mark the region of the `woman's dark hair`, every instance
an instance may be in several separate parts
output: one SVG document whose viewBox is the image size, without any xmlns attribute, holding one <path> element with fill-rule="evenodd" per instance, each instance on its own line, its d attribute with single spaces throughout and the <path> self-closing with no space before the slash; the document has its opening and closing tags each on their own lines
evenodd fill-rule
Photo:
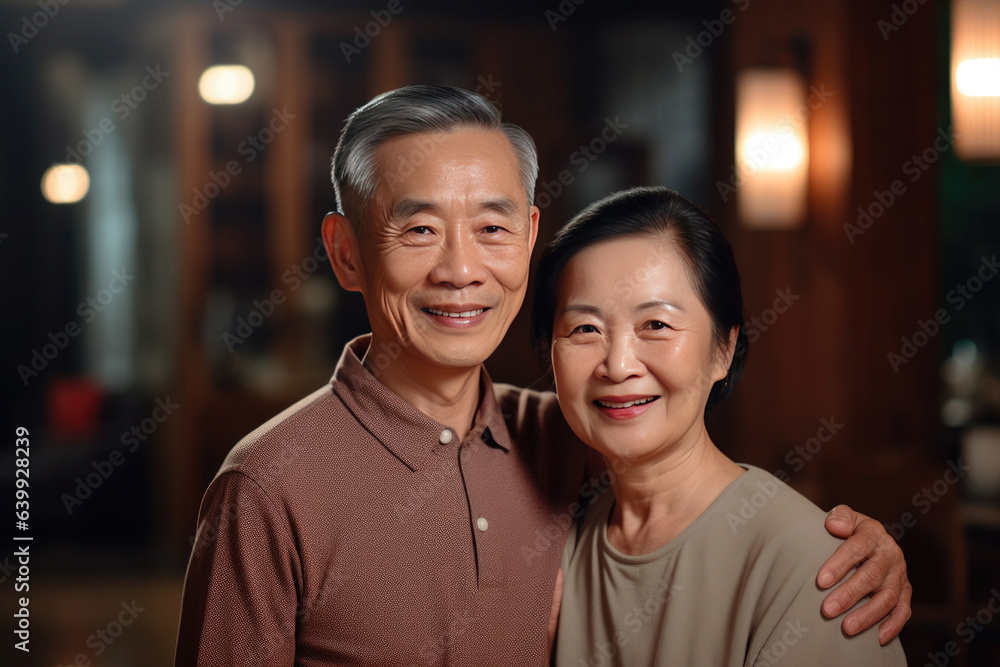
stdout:
<svg viewBox="0 0 1000 667">
<path fill-rule="evenodd" d="M 672 190 L 662 187 L 639 187 L 613 194 L 590 205 L 559 230 L 544 252 L 540 262 L 532 311 L 531 335 L 534 348 L 544 368 L 548 368 L 560 278 L 568 261 L 582 250 L 602 242 L 632 236 L 662 236 L 673 242 L 687 260 L 696 291 L 711 317 L 715 342 L 723 346 L 727 345 L 732 327 L 739 327 L 734 355 L 726 378 L 715 383 L 709 395 L 706 409 L 710 409 L 729 395 L 742 373 L 747 354 L 747 338 L 743 325 L 743 305 L 740 278 L 731 247 L 716 223 L 699 207 Z"/>
</svg>

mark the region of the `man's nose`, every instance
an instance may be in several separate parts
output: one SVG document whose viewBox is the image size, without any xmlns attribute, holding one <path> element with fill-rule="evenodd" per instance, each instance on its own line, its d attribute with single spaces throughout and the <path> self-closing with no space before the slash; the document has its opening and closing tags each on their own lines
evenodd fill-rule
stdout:
<svg viewBox="0 0 1000 667">
<path fill-rule="evenodd" d="M 480 248 L 474 240 L 459 236 L 453 236 L 443 245 L 436 264 L 433 269 L 430 276 L 431 281 L 436 284 L 445 284 L 455 288 L 460 289 L 471 285 L 484 283 L 487 278 L 487 273 Z"/>
</svg>

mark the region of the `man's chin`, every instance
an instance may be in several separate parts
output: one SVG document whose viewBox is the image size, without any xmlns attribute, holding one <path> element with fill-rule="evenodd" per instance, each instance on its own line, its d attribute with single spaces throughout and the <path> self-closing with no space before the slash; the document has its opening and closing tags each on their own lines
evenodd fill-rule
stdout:
<svg viewBox="0 0 1000 667">
<path fill-rule="evenodd" d="M 478 345 L 466 345 L 458 344 L 454 341 L 447 341 L 432 348 L 423 350 L 423 354 L 428 366 L 439 368 L 444 371 L 471 370 L 480 367 L 495 350 L 496 346 L 486 344 Z"/>
</svg>

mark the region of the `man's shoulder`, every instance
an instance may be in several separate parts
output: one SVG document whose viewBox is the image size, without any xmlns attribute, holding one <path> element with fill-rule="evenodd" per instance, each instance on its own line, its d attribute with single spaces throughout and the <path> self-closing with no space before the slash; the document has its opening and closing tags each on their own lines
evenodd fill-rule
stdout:
<svg viewBox="0 0 1000 667">
<path fill-rule="evenodd" d="M 494 384 L 494 392 L 510 434 L 522 458 L 531 469 L 536 479 L 556 497 L 562 499 L 576 497 L 588 458 L 589 448 L 577 438 L 563 417 L 556 394 L 550 391 L 538 391 L 505 384 Z"/>
<path fill-rule="evenodd" d="M 505 417 L 514 416 L 521 420 L 551 418 L 559 413 L 558 399 L 553 391 L 540 391 L 519 387 L 504 383 L 494 383 L 494 392 L 496 399 L 502 410 Z"/>
<path fill-rule="evenodd" d="M 585 447 L 576 437 L 566 422 L 561 411 L 557 395 L 551 391 L 539 391 L 496 382 L 494 392 L 504 418 L 513 437 L 524 445 L 535 443 L 549 447 L 568 448 L 574 450 Z"/>
<path fill-rule="evenodd" d="M 221 466 L 218 475 L 235 470 L 255 479 L 264 470 L 272 472 L 297 458 L 316 443 L 323 440 L 322 434 L 348 417 L 349 413 L 334 392 L 331 385 L 327 384 L 277 414 L 245 436 L 232 448 Z"/>
</svg>

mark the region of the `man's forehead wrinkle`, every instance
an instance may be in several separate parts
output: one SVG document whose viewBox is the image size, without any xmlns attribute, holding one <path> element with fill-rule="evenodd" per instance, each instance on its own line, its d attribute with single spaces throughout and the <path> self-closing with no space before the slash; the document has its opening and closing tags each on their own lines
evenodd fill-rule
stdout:
<svg viewBox="0 0 1000 667">
<path fill-rule="evenodd" d="M 425 211 L 436 209 L 436 205 L 431 201 L 422 199 L 417 199 L 405 198 L 395 203 L 390 210 L 390 219 L 404 219 Z"/>
<path fill-rule="evenodd" d="M 519 212 L 519 208 L 515 202 L 508 197 L 500 197 L 496 198 L 490 198 L 481 204 L 481 208 L 487 210 L 494 211 L 506 216 L 516 216 Z"/>
<path fill-rule="evenodd" d="M 449 200 L 445 199 L 439 202 L 434 199 L 404 197 L 393 204 L 388 212 L 390 220 L 401 220 L 425 212 L 437 212 L 447 209 L 453 204 L 457 205 L 473 214 L 477 214 L 485 212 L 495 212 L 505 216 L 514 216 L 518 214 L 519 208 L 515 201 L 509 197 L 501 195 L 489 195 L 481 197 L 475 193 L 463 192 L 460 197 Z"/>
</svg>

